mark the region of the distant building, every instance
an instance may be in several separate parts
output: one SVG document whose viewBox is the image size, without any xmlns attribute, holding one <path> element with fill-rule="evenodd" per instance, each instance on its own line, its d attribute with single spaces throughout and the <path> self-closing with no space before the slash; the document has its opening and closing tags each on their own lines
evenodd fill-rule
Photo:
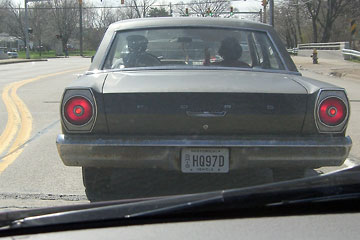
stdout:
<svg viewBox="0 0 360 240">
<path fill-rule="evenodd" d="M 9 34 L 5 33 L 0 33 L 0 47 L 9 51 L 15 51 L 19 50 L 24 47 L 24 42 L 18 38 L 16 37 L 10 36 Z"/>
</svg>

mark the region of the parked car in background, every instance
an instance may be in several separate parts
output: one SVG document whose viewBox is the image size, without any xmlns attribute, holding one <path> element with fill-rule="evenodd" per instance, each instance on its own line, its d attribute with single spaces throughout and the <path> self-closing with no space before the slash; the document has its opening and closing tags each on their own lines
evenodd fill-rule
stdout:
<svg viewBox="0 0 360 240">
<path fill-rule="evenodd" d="M 59 154 L 65 165 L 82 167 L 84 184 L 88 198 L 93 201 L 105 198 L 110 195 L 114 198 L 147 197 L 162 183 L 170 188 L 163 194 L 172 194 L 171 189 L 178 195 L 181 188 L 196 186 L 199 180 L 207 182 L 201 185 L 201 191 L 224 189 L 224 185 L 215 185 L 223 180 L 232 181 L 226 176 L 235 176 L 247 171 L 270 169 L 275 180 L 305 176 L 309 169 L 343 164 L 349 153 L 352 143 L 346 132 L 350 111 L 348 98 L 344 89 L 322 82 L 302 77 L 273 28 L 268 25 L 233 19 L 193 18 L 158 18 L 129 20 L 112 24 L 107 31 L 88 72 L 65 89 L 61 102 L 61 115 L 62 133 L 58 135 L 56 142 Z M 184 179 L 179 186 L 172 185 L 174 176 Z M 143 183 L 129 187 L 137 176 Z M 161 40 L 161 48 L 156 40 Z"/>
<path fill-rule="evenodd" d="M 7 55 L 11 58 L 18 58 L 18 53 L 16 52 L 7 52 Z"/>
</svg>

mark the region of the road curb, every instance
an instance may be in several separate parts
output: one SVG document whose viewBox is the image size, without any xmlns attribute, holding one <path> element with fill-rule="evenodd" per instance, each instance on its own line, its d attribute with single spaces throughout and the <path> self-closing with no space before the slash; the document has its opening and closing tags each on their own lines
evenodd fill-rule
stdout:
<svg viewBox="0 0 360 240">
<path fill-rule="evenodd" d="M 45 61 L 49 61 L 46 59 L 15 59 L 17 60 L 13 59 L 8 59 L 4 60 L 0 60 L 0 65 L 8 64 L 19 63 L 30 62 Z"/>
</svg>

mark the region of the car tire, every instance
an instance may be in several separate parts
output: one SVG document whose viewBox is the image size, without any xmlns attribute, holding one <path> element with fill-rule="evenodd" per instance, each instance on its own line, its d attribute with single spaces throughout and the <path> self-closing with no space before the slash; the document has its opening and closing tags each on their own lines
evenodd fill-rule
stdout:
<svg viewBox="0 0 360 240">
<path fill-rule="evenodd" d="M 86 195 L 89 201 L 93 202 L 96 201 L 105 201 L 111 199 L 113 194 L 112 190 L 113 186 L 112 187 L 111 181 L 112 169 L 108 168 L 101 168 L 83 167 L 82 170 L 83 182 L 85 189 Z"/>
<path fill-rule="evenodd" d="M 160 179 L 157 175 L 158 172 L 150 169 L 146 170 L 142 169 L 133 169 L 111 168 L 105 168 L 83 167 L 82 170 L 83 178 L 83 182 L 88 200 L 92 202 L 125 199 L 138 198 L 153 197 L 155 193 L 160 194 L 164 193 L 155 191 L 156 186 L 159 184 Z"/>
</svg>

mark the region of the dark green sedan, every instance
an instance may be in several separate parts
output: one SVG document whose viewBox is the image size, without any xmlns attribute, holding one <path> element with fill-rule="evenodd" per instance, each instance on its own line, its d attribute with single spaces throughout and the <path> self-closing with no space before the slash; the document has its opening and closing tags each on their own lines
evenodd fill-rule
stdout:
<svg viewBox="0 0 360 240">
<path fill-rule="evenodd" d="M 110 196 L 114 199 L 152 196 L 152 189 L 160 188 L 161 184 L 168 187 L 162 194 L 179 194 L 183 188 L 183 193 L 198 192 L 197 185 L 204 191 L 223 189 L 225 184 L 249 184 L 253 181 L 268 181 L 269 169 L 272 181 L 289 177 L 304 177 L 310 170 L 325 166 L 341 166 L 349 154 L 352 143 L 350 138 L 345 133 L 350 113 L 349 103 L 345 90 L 330 84 L 302 77 L 273 28 L 269 25 L 233 19 L 193 18 L 148 18 L 116 22 L 109 27 L 99 47 L 89 70 L 64 91 L 61 107 L 62 133 L 58 135 L 56 142 L 59 154 L 65 165 L 82 167 L 84 184 L 88 198 L 93 201 Z M 128 189 L 132 183 L 134 192 Z M 142 183 L 133 180 L 141 178 Z"/>
</svg>

